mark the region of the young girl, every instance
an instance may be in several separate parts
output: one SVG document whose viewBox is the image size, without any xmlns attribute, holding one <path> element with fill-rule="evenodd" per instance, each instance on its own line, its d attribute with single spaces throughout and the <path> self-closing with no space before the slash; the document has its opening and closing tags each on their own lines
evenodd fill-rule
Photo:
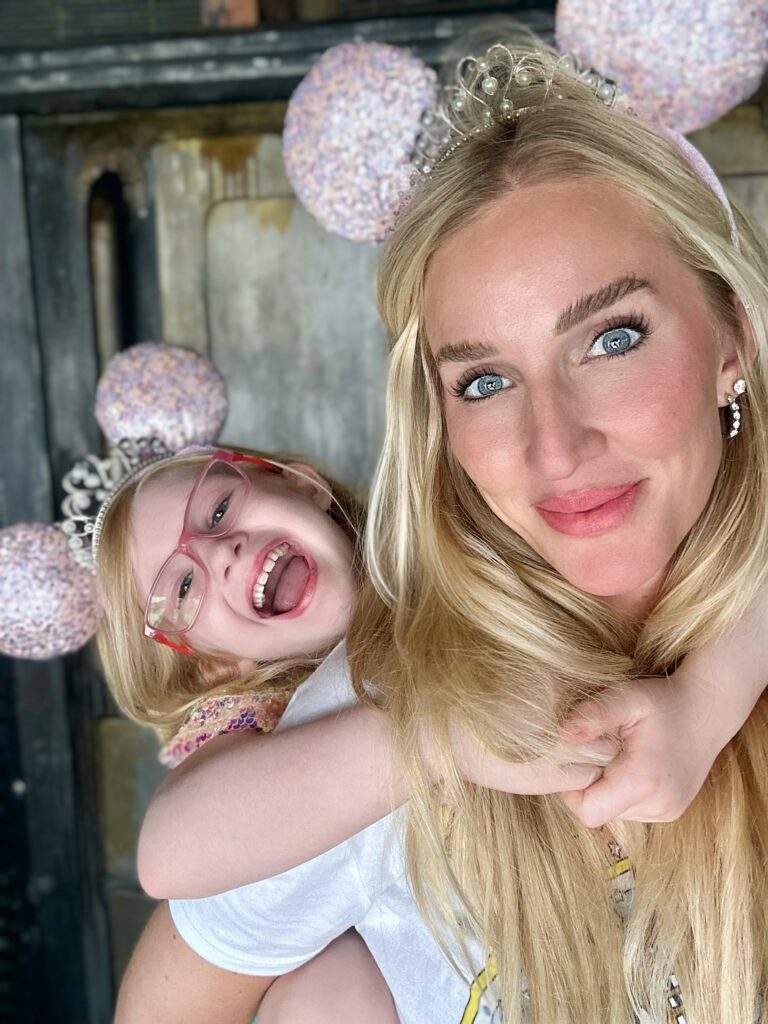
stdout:
<svg viewBox="0 0 768 1024">
<path fill-rule="evenodd" d="M 331 485 L 305 464 L 222 450 L 174 458 L 153 466 L 125 486 L 109 504 L 100 527 L 96 558 L 108 614 L 99 635 L 99 647 L 109 684 L 121 709 L 136 721 L 153 726 L 164 740 L 163 760 L 174 765 L 217 733 L 271 731 L 295 688 L 344 633 L 358 573 L 354 543 L 362 512 L 361 503 L 338 483 Z M 391 998 L 361 943 L 350 935 L 322 955 L 312 969 L 275 987 L 269 998 L 272 1007 L 285 1002 L 284 988 L 323 1009 L 318 1020 L 336 1019 L 330 995 L 342 973 L 345 1009 L 357 991 L 369 1005 L 369 1020 L 392 1020 Z M 501 765 L 500 781 L 536 791 L 583 785 L 597 777 L 595 767 L 575 767 L 567 771 L 542 765 L 533 771 Z M 342 838 L 389 811 L 389 793 L 379 780 L 375 806 L 361 801 L 350 820 L 332 793 L 322 808 Z M 277 800 L 261 821 L 285 817 L 290 792 L 278 781 L 281 752 L 259 781 Z M 315 752 L 315 765 L 329 769 L 321 748 Z M 323 1001 L 314 994 L 314 978 L 323 983 Z M 298 777 L 311 785 L 312 764 Z M 278 856 L 295 856 L 290 844 Z M 336 738 L 332 722 L 326 740 Z M 140 857 L 140 876 L 147 882 Z"/>
<path fill-rule="evenodd" d="M 271 726 L 278 717 L 273 687 L 291 686 L 343 633 L 356 576 L 350 523 L 359 520 L 359 510 L 338 487 L 339 503 L 333 501 L 326 482 L 306 466 L 220 452 L 171 460 L 152 468 L 117 495 L 104 519 L 96 558 L 110 613 L 99 640 L 107 674 L 124 711 L 168 734 L 186 713 L 196 730 L 183 741 L 191 749 L 213 732 Z M 383 815 L 404 798 L 405 786 L 392 767 L 386 727 L 378 713 L 359 707 L 339 716 L 264 738 L 228 737 L 213 741 L 178 770 L 150 812 L 139 862 L 142 878 L 156 894 L 190 895 L 227 885 L 280 871 L 333 845 Z M 340 997 L 346 1013 L 356 995 L 367 1005 L 367 1021 L 394 1019 L 389 994 L 360 943 L 346 936 L 311 963 L 271 988 L 261 1015 L 294 1013 L 296 999 L 306 1020 L 310 1002 L 323 1021 L 337 1012 L 330 996 Z M 582 787 L 596 777 L 592 767 L 524 766 L 497 761 L 457 730 L 453 737 L 455 755 L 467 779 L 510 790 L 532 792 Z M 127 977 L 119 1019 L 140 1019 L 145 1004 L 159 1020 L 157 994 L 143 972 L 134 966 Z M 680 684 L 690 674 L 690 700 L 683 711 L 688 722 L 708 695 L 692 659 L 678 674 Z M 154 968 L 167 963 L 157 952 L 169 935 L 167 913 L 162 910 L 147 934 Z M 258 785 L 259 814 L 242 814 L 245 831 L 234 836 L 228 819 L 231 802 L 251 803 Z M 185 964 L 183 997 L 177 994 L 173 1012 L 179 1012 L 198 983 L 211 981 L 201 960 L 190 975 Z M 723 738 L 700 730 L 697 758 L 711 763 Z M 656 730 L 682 711 L 674 702 L 656 708 Z M 184 820 L 192 783 L 202 812 L 194 821 Z M 237 996 L 257 1003 L 261 993 L 237 978 Z M 753 701 L 754 679 L 741 682 L 746 702 Z M 733 661 L 733 639 L 719 654 L 726 661 Z M 248 775 L 228 758 L 244 755 Z M 343 771 L 345 800 L 338 800 L 338 776 Z M 161 838 L 165 829 L 176 840 L 173 848 Z M 214 886 L 206 878 L 206 871 L 218 873 Z M 206 854 L 219 844 L 215 861 Z M 240 700 L 255 706 L 245 712 Z"/>
</svg>

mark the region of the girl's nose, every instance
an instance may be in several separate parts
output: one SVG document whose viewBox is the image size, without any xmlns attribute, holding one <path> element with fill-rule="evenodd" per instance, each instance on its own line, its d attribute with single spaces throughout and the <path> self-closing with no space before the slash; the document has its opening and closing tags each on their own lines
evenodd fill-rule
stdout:
<svg viewBox="0 0 768 1024">
<path fill-rule="evenodd" d="M 237 563 L 243 551 L 245 538 L 243 534 L 238 532 L 234 532 L 220 537 L 197 539 L 196 544 L 196 551 L 203 561 L 212 579 L 222 583 L 228 581 L 232 569 Z"/>
</svg>

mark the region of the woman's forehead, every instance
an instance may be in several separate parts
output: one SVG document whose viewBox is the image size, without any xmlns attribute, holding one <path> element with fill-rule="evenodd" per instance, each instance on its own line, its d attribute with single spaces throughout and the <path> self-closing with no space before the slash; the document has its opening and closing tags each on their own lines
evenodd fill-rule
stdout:
<svg viewBox="0 0 768 1024">
<path fill-rule="evenodd" d="M 519 320 L 522 328 L 538 315 L 555 320 L 570 304 L 626 274 L 645 279 L 659 278 L 659 267 L 685 269 L 655 228 L 650 212 L 635 198 L 607 183 L 583 180 L 527 186 L 498 199 L 482 210 L 477 217 L 451 236 L 434 255 L 427 274 L 425 292 L 425 317 L 429 342 L 457 339 L 447 336 L 458 333 L 463 340 L 469 328 L 484 328 L 494 335 L 497 318 Z"/>
<path fill-rule="evenodd" d="M 482 272 L 482 257 L 502 251 L 508 270 L 524 273 L 533 261 L 545 260 L 555 264 L 578 253 L 580 263 L 594 256 L 604 255 L 609 259 L 615 259 L 627 245 L 654 248 L 662 243 L 652 221 L 651 211 L 635 197 L 607 182 L 582 179 L 526 185 L 503 195 L 484 206 L 468 223 L 448 237 L 433 256 L 427 278 L 433 284 L 447 262 L 464 260 L 465 270 L 473 267 Z M 591 246 L 600 246 L 593 252 Z"/>
</svg>

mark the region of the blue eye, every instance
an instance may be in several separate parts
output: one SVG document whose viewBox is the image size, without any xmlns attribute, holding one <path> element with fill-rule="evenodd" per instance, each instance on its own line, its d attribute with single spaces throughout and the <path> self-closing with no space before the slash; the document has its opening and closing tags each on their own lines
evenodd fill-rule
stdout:
<svg viewBox="0 0 768 1024">
<path fill-rule="evenodd" d="M 492 372 L 482 372 L 468 381 L 462 380 L 454 391 L 458 396 L 468 401 L 476 401 L 489 398 L 511 386 L 511 381 L 500 374 Z"/>
<path fill-rule="evenodd" d="M 588 351 L 588 355 L 594 357 L 606 356 L 610 358 L 619 355 L 623 355 L 636 347 L 643 341 L 646 332 L 629 326 L 620 326 L 600 333 L 595 339 Z"/>
<path fill-rule="evenodd" d="M 219 503 L 212 513 L 210 525 L 213 528 L 217 527 L 221 522 L 225 515 L 229 507 L 230 501 L 230 496 L 228 496 Z"/>
<path fill-rule="evenodd" d="M 180 582 L 177 597 L 177 607 L 179 607 L 187 595 L 192 585 L 193 579 L 193 572 L 190 568 L 182 578 Z"/>
</svg>

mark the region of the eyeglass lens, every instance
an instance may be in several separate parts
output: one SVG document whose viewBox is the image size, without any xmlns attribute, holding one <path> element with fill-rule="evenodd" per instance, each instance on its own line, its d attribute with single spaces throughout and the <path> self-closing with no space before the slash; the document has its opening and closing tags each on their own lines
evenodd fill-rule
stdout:
<svg viewBox="0 0 768 1024">
<path fill-rule="evenodd" d="M 147 605 L 146 621 L 150 627 L 164 633 L 178 633 L 189 629 L 197 617 L 204 597 L 207 584 L 207 572 L 203 565 L 183 552 L 177 552 L 165 565 L 154 586 Z M 248 484 L 241 474 L 229 464 L 221 461 L 213 461 L 204 471 L 191 496 L 185 519 L 187 539 L 224 536 L 234 528 L 248 490 Z"/>
</svg>

